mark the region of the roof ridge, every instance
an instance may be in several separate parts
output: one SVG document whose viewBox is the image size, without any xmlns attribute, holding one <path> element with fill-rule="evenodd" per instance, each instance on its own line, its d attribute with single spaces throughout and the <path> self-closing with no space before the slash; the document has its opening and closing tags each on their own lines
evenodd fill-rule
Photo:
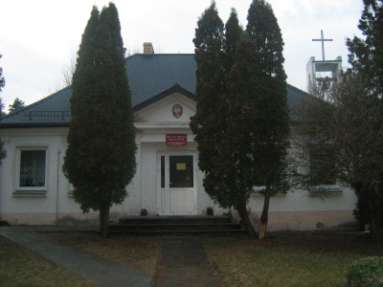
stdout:
<svg viewBox="0 0 383 287">
<path fill-rule="evenodd" d="M 131 58 L 135 56 L 144 56 L 150 58 L 148 57 L 163 56 L 193 56 L 196 54 L 192 53 L 157 53 L 149 55 L 147 55 L 143 53 L 136 53 L 132 55 L 131 55 L 126 58 L 127 59 Z"/>
<path fill-rule="evenodd" d="M 292 85 L 288 83 L 287 82 L 287 86 L 296 90 L 307 95 L 310 95 L 311 97 L 311 94 L 303 90 Z"/>
</svg>

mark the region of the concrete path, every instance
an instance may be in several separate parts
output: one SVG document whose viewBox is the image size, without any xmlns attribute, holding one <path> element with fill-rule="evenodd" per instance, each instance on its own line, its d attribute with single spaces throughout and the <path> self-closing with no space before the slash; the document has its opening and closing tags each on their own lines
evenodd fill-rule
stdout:
<svg viewBox="0 0 383 287">
<path fill-rule="evenodd" d="M 197 239 L 183 238 L 178 238 L 174 239 L 162 239 L 161 246 L 160 258 L 157 265 L 156 282 L 155 286 L 160 287 L 216 287 L 220 286 L 219 276 L 218 271 L 213 268 L 209 263 L 204 249 L 201 243 Z"/>
<path fill-rule="evenodd" d="M 85 279 L 94 282 L 97 287 L 148 287 L 152 286 L 152 279 L 140 272 L 125 265 L 109 262 L 87 253 L 86 253 L 48 241 L 44 236 L 18 228 L 0 227 L 0 235 L 39 255 L 56 264 L 63 267 L 69 271 L 79 274 Z"/>
</svg>

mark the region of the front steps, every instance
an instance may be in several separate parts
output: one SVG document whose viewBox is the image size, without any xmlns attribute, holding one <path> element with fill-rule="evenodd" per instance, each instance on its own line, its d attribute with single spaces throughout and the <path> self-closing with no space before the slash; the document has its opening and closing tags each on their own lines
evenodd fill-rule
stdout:
<svg viewBox="0 0 383 287">
<path fill-rule="evenodd" d="M 114 224 L 110 225 L 110 232 L 116 234 L 154 235 L 199 235 L 203 234 L 210 235 L 230 235 L 245 234 L 245 233 L 241 225 L 232 222 L 231 218 L 226 216 L 142 216 L 138 217 L 129 217 L 120 219 L 119 224 Z"/>
</svg>

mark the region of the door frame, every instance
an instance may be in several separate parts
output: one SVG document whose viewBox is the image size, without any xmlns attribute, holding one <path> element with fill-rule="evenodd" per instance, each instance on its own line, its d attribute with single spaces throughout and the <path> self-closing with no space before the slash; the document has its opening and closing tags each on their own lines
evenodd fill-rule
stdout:
<svg viewBox="0 0 383 287">
<path fill-rule="evenodd" d="M 178 188 L 181 189 L 192 190 L 193 194 L 193 199 L 194 201 L 191 215 L 197 215 L 198 210 L 197 201 L 198 184 L 197 159 L 197 152 L 195 151 L 185 150 L 187 151 L 158 151 L 156 158 L 156 198 L 157 214 L 167 216 L 172 216 L 183 215 L 181 214 L 175 214 L 171 209 L 170 205 L 171 201 L 169 195 L 165 204 L 163 195 L 166 190 L 170 190 L 169 184 L 170 180 L 169 163 L 169 156 L 192 156 L 193 160 L 193 188 Z M 163 189 L 161 186 L 161 157 L 165 155 L 165 186 Z"/>
</svg>

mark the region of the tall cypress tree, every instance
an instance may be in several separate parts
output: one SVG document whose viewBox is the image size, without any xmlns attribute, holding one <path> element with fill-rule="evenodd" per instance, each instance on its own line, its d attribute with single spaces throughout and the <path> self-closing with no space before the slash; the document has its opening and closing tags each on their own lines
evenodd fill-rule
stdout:
<svg viewBox="0 0 383 287">
<path fill-rule="evenodd" d="M 265 186 L 264 195 L 264 205 L 261 217 L 260 237 L 264 236 L 267 228 L 270 197 L 282 187 L 286 188 L 284 177 L 286 151 L 288 144 L 289 126 L 288 121 L 287 94 L 286 75 L 283 66 L 284 61 L 283 52 L 283 41 L 281 32 L 276 18 L 273 12 L 271 5 L 263 0 L 254 0 L 249 8 L 247 30 L 249 39 L 253 45 L 256 60 L 248 63 L 251 65 L 257 65 L 258 73 L 258 85 L 261 85 L 261 89 L 255 90 L 253 95 L 255 99 L 256 111 L 256 119 L 254 123 L 255 144 L 257 147 L 253 155 L 257 160 L 254 177 L 258 179 L 258 185 Z"/>
<path fill-rule="evenodd" d="M 191 128 L 196 136 L 195 139 L 198 144 L 199 158 L 199 167 L 205 174 L 203 182 L 206 192 L 211 195 L 219 188 L 216 184 L 221 180 L 218 167 L 220 163 L 219 154 L 219 142 L 222 140 L 224 128 L 223 98 L 224 67 L 222 59 L 223 39 L 224 24 L 220 18 L 214 3 L 205 11 L 198 22 L 194 41 L 195 47 L 195 57 L 197 64 L 196 79 L 197 77 L 196 96 L 197 108 L 196 113 L 191 120 Z"/>
<path fill-rule="evenodd" d="M 196 136 L 196 140 L 198 144 L 200 169 L 205 172 L 204 187 L 209 196 L 223 207 L 228 208 L 234 207 L 238 211 L 243 223 L 251 235 L 256 235 L 248 215 L 247 204 L 253 185 L 253 180 L 248 172 L 252 162 L 246 161 L 247 156 L 242 149 L 246 147 L 247 130 L 242 129 L 243 120 L 238 126 L 233 125 L 237 112 L 241 113 L 240 101 L 230 94 L 234 90 L 229 86 L 230 74 L 234 63 L 242 33 L 235 11 L 233 10 L 225 28 L 213 3 L 203 14 L 199 21 L 194 41 L 196 48 L 197 72 L 197 108 L 196 115 L 192 118 L 191 127 Z M 232 137 L 234 131 L 239 125 L 239 137 Z M 241 85 L 246 83 L 238 76 Z M 247 62 L 242 66 L 247 68 Z M 236 127 L 229 131 L 229 127 Z M 251 77 L 246 80 L 253 80 Z"/>
<path fill-rule="evenodd" d="M 242 38 L 244 32 L 239 23 L 238 16 L 236 10 L 232 9 L 231 13 L 228 20 L 225 25 L 224 41 L 223 44 L 225 59 L 225 64 L 226 76 L 229 73 L 234 63 L 236 54 L 237 53 L 237 49 Z"/>
<path fill-rule="evenodd" d="M 254 47 L 243 30 L 239 23 L 236 11 L 233 9 L 225 27 L 224 53 L 226 78 L 225 79 L 225 114 L 226 126 L 225 135 L 221 143 L 222 183 L 224 187 L 219 195 L 220 199 L 224 206 L 232 206 L 238 211 L 242 223 L 251 236 L 256 236 L 255 227 L 250 219 L 247 204 L 254 187 L 255 183 L 253 175 L 253 169 L 256 164 L 251 156 L 249 156 L 252 152 L 252 144 L 254 140 L 252 136 L 252 117 L 255 115 L 251 112 L 255 107 L 252 100 L 252 95 L 257 87 L 255 84 L 258 76 L 256 72 L 257 70 L 255 65 L 248 65 L 248 61 L 254 60 Z"/>
<path fill-rule="evenodd" d="M 108 235 L 109 210 L 111 206 L 122 202 L 126 196 L 126 187 L 134 176 L 136 163 L 135 158 L 135 131 L 133 123 L 133 115 L 124 56 L 124 51 L 117 10 L 114 4 L 110 3 L 108 7 L 103 8 L 101 14 L 94 7 L 82 38 L 72 85 L 73 95 L 71 101 L 71 120 L 68 138 L 68 147 L 65 158 L 64 171 L 74 187 L 74 197 L 85 213 L 91 209 L 100 212 L 100 231 L 104 237 Z"/>
<path fill-rule="evenodd" d="M 221 201 L 228 204 L 232 204 L 237 210 L 243 223 L 250 235 L 256 235 L 255 230 L 248 213 L 247 204 L 254 187 L 257 182 L 254 176 L 257 165 L 256 151 L 257 145 L 254 144 L 257 142 L 255 127 L 257 127 L 257 103 L 254 95 L 262 92 L 262 86 L 260 83 L 259 71 L 258 66 L 254 64 L 257 60 L 253 43 L 244 37 L 237 47 L 234 63 L 230 70 L 227 81 L 226 99 L 227 109 L 226 120 L 227 118 L 227 127 L 225 133 L 225 139 L 223 143 L 224 148 L 224 152 L 221 158 L 224 166 L 224 181 L 226 186 L 225 193 L 220 194 Z"/>
</svg>

